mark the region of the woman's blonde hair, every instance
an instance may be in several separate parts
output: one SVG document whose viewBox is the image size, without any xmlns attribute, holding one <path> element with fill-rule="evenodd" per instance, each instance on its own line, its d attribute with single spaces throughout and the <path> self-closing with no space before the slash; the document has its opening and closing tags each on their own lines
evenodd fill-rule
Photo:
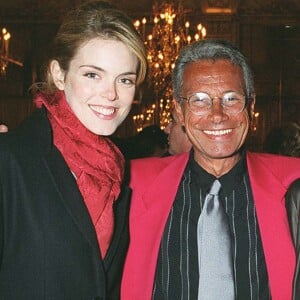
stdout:
<svg viewBox="0 0 300 300">
<path fill-rule="evenodd" d="M 130 51 L 134 53 L 138 59 L 137 82 L 138 87 L 146 77 L 147 63 L 144 45 L 140 36 L 133 25 L 132 20 L 124 13 L 108 2 L 102 1 L 90 1 L 69 12 L 64 19 L 53 42 L 52 51 L 44 67 L 44 81 L 41 86 L 39 83 L 38 89 L 46 93 L 51 94 L 57 90 L 49 70 L 50 61 L 57 60 L 61 68 L 67 72 L 69 68 L 70 62 L 74 57 L 81 46 L 94 38 L 111 39 L 120 41 L 126 45 Z"/>
</svg>

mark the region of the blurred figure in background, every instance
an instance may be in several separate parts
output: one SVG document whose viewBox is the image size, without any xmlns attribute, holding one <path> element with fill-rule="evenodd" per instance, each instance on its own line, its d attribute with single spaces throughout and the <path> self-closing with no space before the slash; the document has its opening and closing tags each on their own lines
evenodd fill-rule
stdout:
<svg viewBox="0 0 300 300">
<path fill-rule="evenodd" d="M 1 124 L 0 127 L 0 133 L 4 133 L 8 132 L 8 128 L 5 124 Z"/>
<path fill-rule="evenodd" d="M 144 127 L 142 131 L 137 134 L 135 139 L 137 151 L 138 151 L 133 158 L 140 158 L 153 156 L 160 157 L 164 156 L 168 149 L 168 145 L 167 134 L 157 125 L 149 125 L 151 126 Z"/>
<path fill-rule="evenodd" d="M 112 141 L 117 145 L 127 160 L 138 158 L 153 157 L 161 157 L 166 155 L 168 149 L 168 145 L 167 134 L 156 125 L 151 125 L 143 128 L 140 132 L 133 136 L 126 138 L 119 138 L 111 137 Z"/>
<path fill-rule="evenodd" d="M 279 154 L 287 156 L 300 157 L 300 125 L 294 122 L 289 123 L 282 127 L 276 127 L 271 130 L 267 136 L 265 142 L 264 151 L 270 153 Z"/>
<path fill-rule="evenodd" d="M 187 152 L 190 151 L 192 146 L 190 141 L 187 135 L 186 134 L 185 129 L 181 123 L 179 121 L 177 113 L 175 109 L 173 109 L 172 112 L 172 118 L 168 125 L 165 127 L 164 132 L 169 135 L 168 136 L 168 153 L 171 155 L 179 154 L 183 152 Z"/>
</svg>

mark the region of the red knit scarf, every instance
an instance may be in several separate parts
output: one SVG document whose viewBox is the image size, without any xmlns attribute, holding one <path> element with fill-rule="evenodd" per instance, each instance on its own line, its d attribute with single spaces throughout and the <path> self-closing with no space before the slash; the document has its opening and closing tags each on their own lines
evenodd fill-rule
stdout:
<svg viewBox="0 0 300 300">
<path fill-rule="evenodd" d="M 53 96 L 38 95 L 34 102 L 39 106 L 44 105 L 48 112 L 48 117 L 52 126 L 54 143 L 61 153 L 70 169 L 74 174 L 77 180 L 77 183 L 89 212 L 95 228 L 102 257 L 104 257 L 109 247 L 113 232 L 114 226 L 113 203 L 117 198 L 120 192 L 120 187 L 124 171 L 124 158 L 119 150 L 109 139 L 95 134 L 90 131 L 79 121 L 70 108 L 66 100 L 63 92 L 58 92 Z"/>
</svg>

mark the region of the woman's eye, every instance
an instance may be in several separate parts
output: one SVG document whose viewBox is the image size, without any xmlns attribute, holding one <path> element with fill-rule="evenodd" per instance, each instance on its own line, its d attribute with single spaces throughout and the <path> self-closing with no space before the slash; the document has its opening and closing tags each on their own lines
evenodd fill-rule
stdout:
<svg viewBox="0 0 300 300">
<path fill-rule="evenodd" d="M 87 73 L 84 75 L 88 78 L 95 79 L 99 77 L 96 73 L 90 72 L 88 73 Z"/>
<path fill-rule="evenodd" d="M 123 84 L 131 86 L 131 85 L 135 85 L 135 80 L 128 78 L 124 78 L 120 79 L 121 83 L 123 83 Z"/>
</svg>

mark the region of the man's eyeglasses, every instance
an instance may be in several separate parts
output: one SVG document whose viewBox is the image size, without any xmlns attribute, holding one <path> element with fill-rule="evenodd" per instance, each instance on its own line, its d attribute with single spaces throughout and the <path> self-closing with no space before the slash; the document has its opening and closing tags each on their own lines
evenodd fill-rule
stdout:
<svg viewBox="0 0 300 300">
<path fill-rule="evenodd" d="M 223 94 L 222 97 L 210 97 L 207 93 L 201 92 L 197 92 L 188 97 L 181 97 L 181 99 L 187 101 L 189 108 L 194 114 L 199 115 L 203 115 L 207 114 L 210 110 L 213 104 L 213 99 L 220 99 L 224 112 L 232 115 L 240 113 L 245 107 L 246 103 L 246 99 L 245 95 L 235 92 L 228 92 Z"/>
</svg>

